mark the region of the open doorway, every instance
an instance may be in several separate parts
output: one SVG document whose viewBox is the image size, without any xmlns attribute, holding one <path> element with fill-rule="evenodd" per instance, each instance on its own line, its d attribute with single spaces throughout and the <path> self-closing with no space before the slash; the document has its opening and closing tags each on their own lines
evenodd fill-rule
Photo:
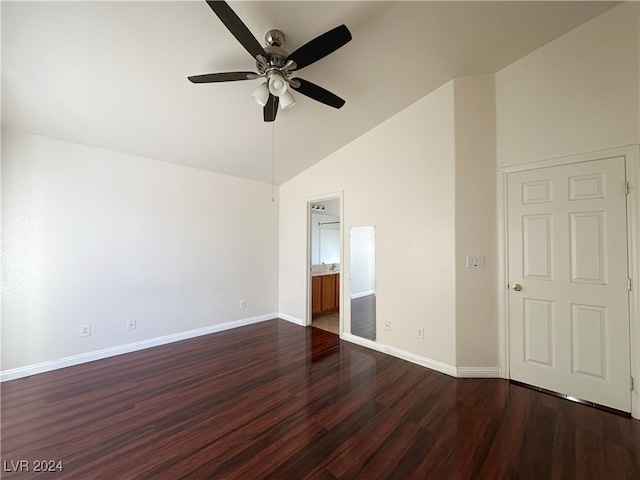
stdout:
<svg viewBox="0 0 640 480">
<path fill-rule="evenodd" d="M 311 326 L 339 334 L 340 316 L 341 235 L 340 197 L 308 202 L 310 225 L 310 269 L 310 302 Z"/>
</svg>

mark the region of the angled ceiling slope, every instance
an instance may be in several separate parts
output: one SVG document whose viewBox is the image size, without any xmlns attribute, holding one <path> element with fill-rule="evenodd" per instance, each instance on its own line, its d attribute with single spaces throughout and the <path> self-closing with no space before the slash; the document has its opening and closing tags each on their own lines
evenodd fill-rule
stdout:
<svg viewBox="0 0 640 480">
<path fill-rule="evenodd" d="M 263 123 L 261 107 L 252 100 L 251 93 L 261 80 L 197 85 L 188 82 L 186 76 L 204 72 L 252 70 L 255 63 L 203 1 L 159 2 L 2 2 L 2 127 L 15 130 L 270 183 L 272 135 L 275 139 L 275 183 L 283 183 L 454 77 L 495 72 L 617 4 L 613 2 L 305 2 L 230 2 L 231 6 L 259 41 L 269 29 L 277 28 L 286 34 L 286 50 L 293 51 L 312 38 L 342 23 L 349 27 L 354 39 L 335 53 L 304 69 L 304 75 L 345 99 L 347 104 L 338 111 L 297 94 L 295 107 L 279 113 L 275 123 Z"/>
</svg>

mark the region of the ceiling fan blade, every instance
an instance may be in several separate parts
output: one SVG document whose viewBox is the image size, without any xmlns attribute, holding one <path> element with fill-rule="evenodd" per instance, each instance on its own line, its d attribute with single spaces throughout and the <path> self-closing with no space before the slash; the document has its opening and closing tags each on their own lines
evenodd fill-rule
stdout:
<svg viewBox="0 0 640 480">
<path fill-rule="evenodd" d="M 245 72 L 231 72 L 217 73 L 205 74 L 186 77 L 193 83 L 210 83 L 219 82 L 236 81 L 254 79 L 256 74 L 254 72 Z"/>
<path fill-rule="evenodd" d="M 341 25 L 317 37 L 296 50 L 288 56 L 286 60 L 293 60 L 296 64 L 296 70 L 299 70 L 323 58 L 341 47 L 347 43 L 352 39 L 351 33 L 345 25 Z"/>
<path fill-rule="evenodd" d="M 267 59 L 270 58 L 255 37 L 225 1 L 206 1 L 209 6 L 233 35 L 252 56 L 256 58 L 260 55 Z"/>
<path fill-rule="evenodd" d="M 319 86 L 300 78 L 294 78 L 295 81 L 299 82 L 299 86 L 295 88 L 294 83 L 291 84 L 291 87 L 298 92 L 306 96 L 329 106 L 339 109 L 345 104 L 345 100 Z"/>
<path fill-rule="evenodd" d="M 275 121 L 278 109 L 279 102 L 279 98 L 271 94 L 270 94 L 266 105 L 263 110 L 263 117 L 265 122 L 271 122 Z"/>
</svg>

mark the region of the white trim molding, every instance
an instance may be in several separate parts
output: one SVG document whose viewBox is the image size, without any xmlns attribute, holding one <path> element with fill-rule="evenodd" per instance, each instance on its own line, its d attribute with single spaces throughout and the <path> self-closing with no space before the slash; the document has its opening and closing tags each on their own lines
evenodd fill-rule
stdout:
<svg viewBox="0 0 640 480">
<path fill-rule="evenodd" d="M 279 318 L 303 327 L 306 326 L 305 322 L 304 320 L 285 313 L 280 312 L 277 314 L 278 318 Z"/>
<path fill-rule="evenodd" d="M 353 294 L 349 297 L 352 299 L 355 299 L 364 297 L 368 296 L 373 295 L 376 293 L 375 290 L 368 290 L 370 291 L 360 292 L 362 293 Z"/>
<path fill-rule="evenodd" d="M 638 155 L 638 144 L 584 153 L 563 157 L 554 158 L 533 162 L 505 166 L 498 169 L 499 172 L 512 173 L 558 166 L 590 161 L 601 160 L 619 157 L 624 157 L 628 160 L 633 158 Z"/>
<path fill-rule="evenodd" d="M 40 363 L 12 369 L 0 372 L 0 382 L 12 380 L 50 371 L 103 359 L 188 339 L 271 320 L 278 318 L 279 313 L 271 313 L 202 328 L 178 333 L 156 338 L 109 348 Z"/>
<path fill-rule="evenodd" d="M 507 211 L 506 207 L 507 195 L 507 173 L 498 169 L 497 193 L 496 197 L 497 201 L 497 222 L 498 232 L 497 236 L 498 246 L 497 272 L 498 276 L 498 288 L 497 311 L 499 326 L 499 340 L 500 344 L 499 353 L 503 378 L 507 379 L 510 378 L 510 356 L 508 314 L 508 247 L 507 224 Z"/>
<path fill-rule="evenodd" d="M 398 348 L 381 344 L 377 342 L 362 338 L 349 333 L 341 333 L 340 338 L 349 342 L 399 358 L 448 375 L 455 377 L 456 373 L 455 367 L 445 363 L 430 359 L 402 350 Z"/>
<path fill-rule="evenodd" d="M 339 226 L 340 250 L 340 271 L 344 266 L 344 261 L 345 257 L 344 252 L 345 248 L 344 241 L 344 190 L 333 191 L 305 197 L 307 244 L 306 262 L 305 267 L 307 271 L 305 278 L 307 295 L 306 300 L 305 318 L 302 324 L 304 326 L 311 326 L 313 317 L 312 312 L 312 276 L 311 272 L 312 256 L 312 212 L 310 208 L 311 204 L 318 202 L 337 199 L 339 200 L 339 216 L 340 222 Z M 340 332 L 342 329 L 344 316 L 343 311 L 344 287 L 345 289 L 344 275 L 340 272 L 339 299 L 339 324 Z M 297 323 L 297 319 L 292 323 Z"/>
<path fill-rule="evenodd" d="M 630 321 L 630 344 L 631 366 L 631 376 L 636 379 L 636 385 L 631 393 L 632 416 L 640 420 L 640 361 L 640 146 L 636 146 L 630 148 L 625 156 L 626 162 L 626 180 L 629 184 L 629 193 L 627 199 L 629 276 L 632 282 L 632 287 L 629 293 Z"/>
<path fill-rule="evenodd" d="M 631 375 L 635 380 L 636 387 L 631 391 L 631 413 L 634 418 L 640 419 L 640 193 L 640 145 L 631 145 L 621 147 L 517 165 L 507 166 L 498 169 L 498 180 L 497 189 L 498 207 L 499 270 L 498 309 L 500 329 L 501 357 L 504 378 L 510 378 L 509 355 L 508 288 L 508 272 L 507 213 L 507 203 L 506 188 L 508 174 L 530 170 L 619 157 L 625 157 L 626 180 L 629 184 L 629 193 L 627 199 L 628 263 L 628 270 L 633 286 L 629 293 L 630 319 L 630 359 Z"/>
<path fill-rule="evenodd" d="M 456 378 L 502 378 L 502 372 L 500 367 L 456 367 Z"/>
<path fill-rule="evenodd" d="M 501 378 L 501 371 L 500 367 L 456 367 L 446 363 L 431 359 L 394 347 L 382 344 L 347 333 L 342 333 L 339 337 L 343 340 L 393 356 L 456 378 Z"/>
</svg>

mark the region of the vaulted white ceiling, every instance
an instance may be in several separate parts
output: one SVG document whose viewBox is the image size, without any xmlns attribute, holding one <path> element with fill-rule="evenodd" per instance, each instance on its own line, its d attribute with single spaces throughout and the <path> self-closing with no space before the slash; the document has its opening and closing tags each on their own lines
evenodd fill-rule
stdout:
<svg viewBox="0 0 640 480">
<path fill-rule="evenodd" d="M 277 28 L 286 34 L 285 49 L 291 52 L 319 34 L 343 23 L 349 27 L 354 40 L 331 55 L 300 71 L 297 75 L 330 90 L 346 100 L 346 105 L 338 111 L 294 92 L 298 105 L 279 114 L 275 123 L 263 123 L 261 107 L 249 96 L 260 80 L 194 85 L 187 81 L 187 75 L 226 71 L 255 70 L 255 62 L 203 1 L 155 2 L 2 2 L 2 127 L 10 129 L 267 182 L 272 181 L 272 148 L 275 155 L 275 182 L 283 183 L 454 77 L 495 72 L 617 4 L 617 2 L 376 2 L 303 2 L 228 2 L 261 43 L 267 30 Z"/>
</svg>

